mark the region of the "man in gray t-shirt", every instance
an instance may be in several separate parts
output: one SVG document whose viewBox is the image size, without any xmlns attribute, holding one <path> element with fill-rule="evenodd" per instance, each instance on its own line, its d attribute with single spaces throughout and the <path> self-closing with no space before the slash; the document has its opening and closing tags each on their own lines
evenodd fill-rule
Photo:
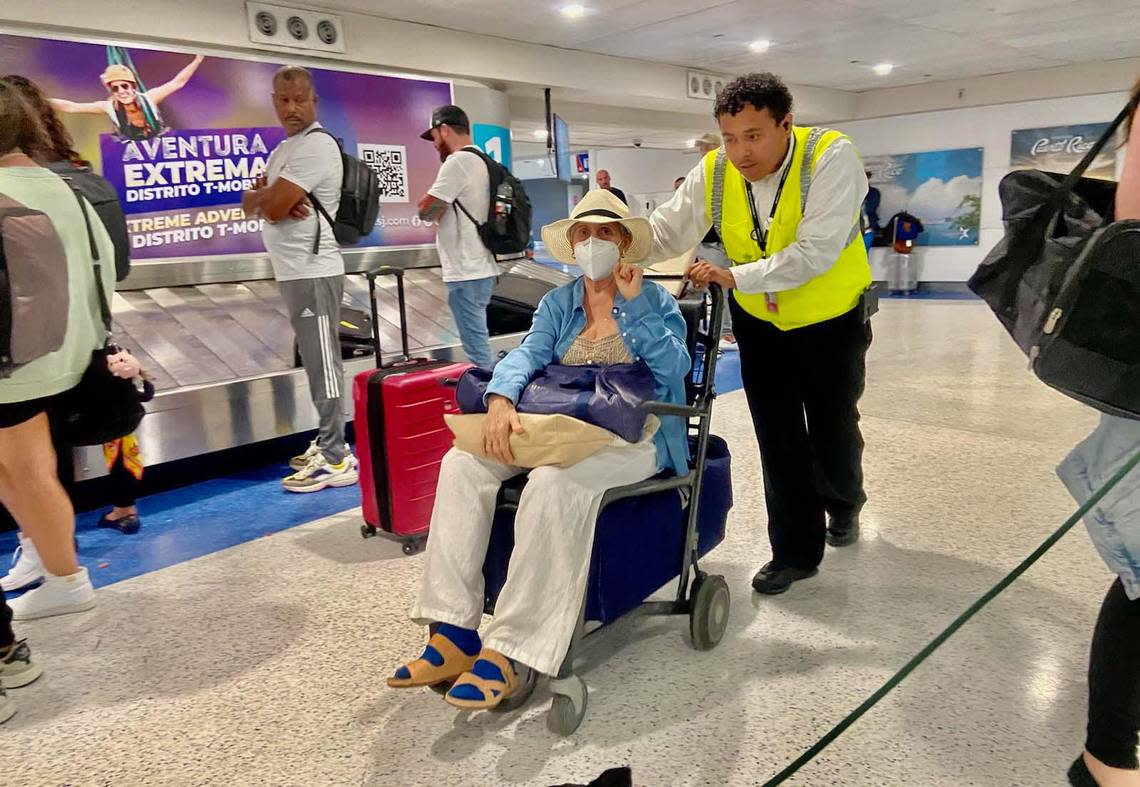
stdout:
<svg viewBox="0 0 1140 787">
<path fill-rule="evenodd" d="M 312 398 L 321 419 L 318 437 L 305 453 L 290 461 L 294 473 L 282 481 L 286 490 L 297 492 L 315 492 L 321 489 L 355 484 L 358 478 L 355 460 L 345 443 L 345 419 L 343 403 L 343 370 L 338 337 L 339 313 L 344 287 L 344 263 L 329 220 L 338 211 L 343 171 L 339 147 L 333 137 L 322 129 L 316 118 L 318 99 L 310 73 L 298 67 L 284 67 L 274 77 L 273 107 L 288 136 L 271 154 L 265 178 L 243 196 L 242 205 L 247 215 L 265 218 L 263 237 L 296 337 L 302 364 L 308 376 Z M 314 210 L 314 200 L 325 210 Z"/>
</svg>

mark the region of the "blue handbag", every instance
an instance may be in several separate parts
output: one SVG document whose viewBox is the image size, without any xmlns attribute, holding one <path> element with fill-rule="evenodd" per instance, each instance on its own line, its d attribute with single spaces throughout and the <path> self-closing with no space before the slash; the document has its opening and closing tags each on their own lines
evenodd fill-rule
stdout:
<svg viewBox="0 0 1140 787">
<path fill-rule="evenodd" d="M 644 362 L 629 364 L 569 366 L 552 364 L 539 372 L 524 389 L 516 406 L 519 413 L 567 415 L 613 432 L 629 443 L 641 440 L 647 416 L 641 405 L 655 399 L 655 382 L 652 372 Z M 461 376 L 456 393 L 458 406 L 463 413 L 485 413 L 487 409 L 484 400 L 493 371 L 472 367 Z"/>
</svg>

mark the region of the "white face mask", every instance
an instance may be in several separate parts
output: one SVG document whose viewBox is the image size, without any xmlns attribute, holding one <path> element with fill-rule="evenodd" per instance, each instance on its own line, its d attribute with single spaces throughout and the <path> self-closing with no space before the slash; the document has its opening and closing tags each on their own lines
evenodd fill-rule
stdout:
<svg viewBox="0 0 1140 787">
<path fill-rule="evenodd" d="M 601 281 L 611 276 L 621 256 L 618 246 L 612 242 L 593 237 L 574 246 L 575 261 L 586 277 L 594 281 Z"/>
</svg>

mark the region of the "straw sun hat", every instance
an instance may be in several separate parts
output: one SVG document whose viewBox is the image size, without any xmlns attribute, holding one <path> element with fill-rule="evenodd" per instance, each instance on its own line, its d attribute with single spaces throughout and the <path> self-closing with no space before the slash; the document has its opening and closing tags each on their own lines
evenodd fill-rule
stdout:
<svg viewBox="0 0 1140 787">
<path fill-rule="evenodd" d="M 129 67 L 119 64 L 113 64 L 108 66 L 101 76 L 101 81 L 105 86 L 109 86 L 112 82 L 121 81 L 132 83 L 137 85 L 138 80 L 134 73 Z"/>
<path fill-rule="evenodd" d="M 609 223 L 619 223 L 631 233 L 633 240 L 621 259 L 627 263 L 643 266 L 652 246 L 651 228 L 647 219 L 630 217 L 630 208 L 608 190 L 596 189 L 587 193 L 574 208 L 569 218 L 543 226 L 541 233 L 543 241 L 550 256 L 565 264 L 575 264 L 573 247 L 569 238 L 569 231 L 576 223 L 604 224 Z"/>
</svg>

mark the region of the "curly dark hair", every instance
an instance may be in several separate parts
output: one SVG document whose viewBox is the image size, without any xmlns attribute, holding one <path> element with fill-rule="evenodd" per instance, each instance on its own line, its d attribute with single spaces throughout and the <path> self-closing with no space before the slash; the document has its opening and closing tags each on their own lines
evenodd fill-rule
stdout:
<svg viewBox="0 0 1140 787">
<path fill-rule="evenodd" d="M 769 72 L 744 74 L 727 85 L 717 97 L 714 112 L 716 118 L 740 113 L 748 104 L 759 110 L 767 108 L 776 121 L 782 121 L 793 109 L 793 96 L 780 77 Z"/>
<path fill-rule="evenodd" d="M 78 166 L 85 167 L 91 166 L 74 148 L 74 144 L 71 136 L 62 123 L 40 88 L 30 80 L 20 75 L 8 75 L 0 78 L 0 81 L 13 88 L 18 92 L 39 120 L 47 136 L 46 144 L 36 151 L 29 151 L 29 155 L 37 155 L 50 161 L 68 161 Z"/>
<path fill-rule="evenodd" d="M 21 152 L 31 156 L 44 149 L 47 143 L 47 135 L 39 119 L 18 90 L 5 82 L 0 81 L 0 157 L 15 152 Z"/>
</svg>

